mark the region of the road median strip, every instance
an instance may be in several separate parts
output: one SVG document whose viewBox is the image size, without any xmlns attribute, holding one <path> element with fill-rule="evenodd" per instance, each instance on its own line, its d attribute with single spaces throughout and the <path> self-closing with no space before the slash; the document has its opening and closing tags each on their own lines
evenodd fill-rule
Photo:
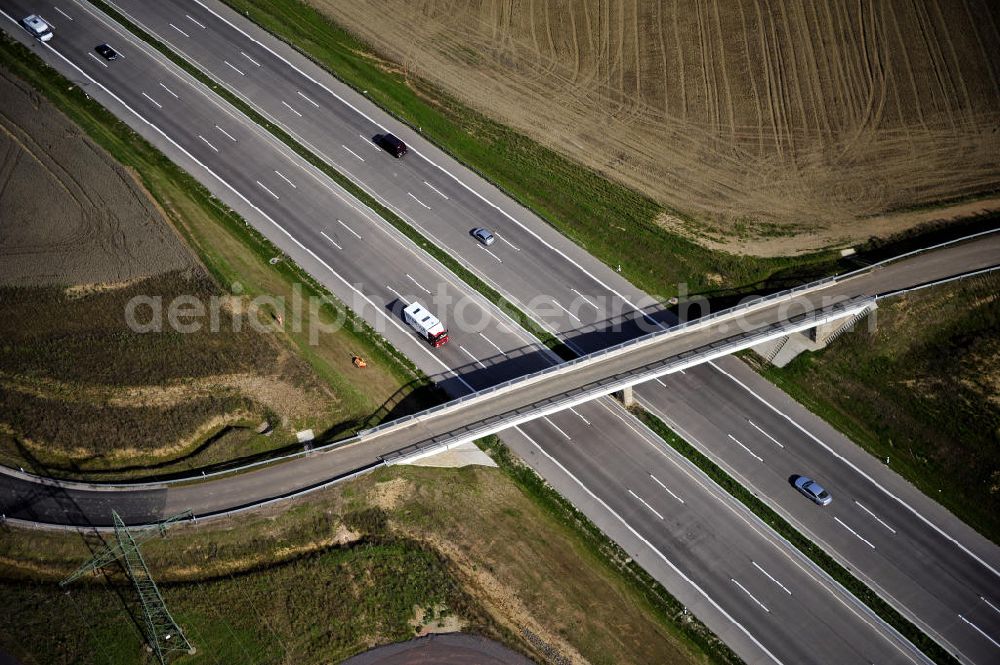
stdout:
<svg viewBox="0 0 1000 665">
<path fill-rule="evenodd" d="M 564 360 L 577 357 L 564 343 L 549 332 L 474 273 L 400 217 L 379 202 L 361 187 L 305 147 L 281 128 L 266 118 L 229 89 L 205 73 L 193 63 L 175 52 L 107 3 L 100 0 L 88 1 L 137 37 L 148 44 L 190 76 L 219 96 L 253 122 L 269 132 L 299 156 L 332 180 L 446 268 L 462 281 L 478 292 L 506 315 Z"/>
<path fill-rule="evenodd" d="M 743 504 L 781 537 L 807 557 L 836 582 L 869 608 L 880 618 L 936 663 L 943 665 L 958 665 L 959 661 L 902 614 L 816 544 L 796 529 L 762 500 L 674 431 L 660 419 L 642 407 L 634 406 L 629 410 L 668 445 L 691 462 L 707 475 L 713 482 Z"/>
<path fill-rule="evenodd" d="M 146 42 L 174 64 L 218 95 L 252 121 L 268 131 L 306 161 L 326 175 L 483 296 L 565 361 L 578 356 L 563 342 L 543 328 L 493 288 L 406 222 L 381 204 L 359 186 L 303 146 L 282 129 L 268 120 L 227 88 L 217 82 L 190 62 L 167 47 L 108 4 L 99 0 L 88 0 L 95 6 L 136 36 Z M 815 544 L 796 530 L 768 506 L 711 461 L 670 430 L 664 423 L 643 409 L 635 414 L 670 445 L 708 474 L 713 481 L 743 503 L 778 533 L 792 544 L 935 662 L 952 664 L 958 662 L 939 645 Z M 299 269 L 310 284 L 319 284 Z M 271 243 L 261 236 L 257 242 Z"/>
</svg>

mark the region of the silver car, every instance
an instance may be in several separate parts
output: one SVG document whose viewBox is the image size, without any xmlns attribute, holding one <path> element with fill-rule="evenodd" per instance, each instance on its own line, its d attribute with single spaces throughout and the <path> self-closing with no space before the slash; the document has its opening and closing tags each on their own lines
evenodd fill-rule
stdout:
<svg viewBox="0 0 1000 665">
<path fill-rule="evenodd" d="M 41 41 L 46 42 L 52 39 L 53 33 L 51 28 L 44 19 L 37 15 L 33 14 L 22 19 L 21 23 L 33 36 Z"/>
<path fill-rule="evenodd" d="M 481 242 L 483 245 L 488 246 L 492 245 L 496 239 L 495 235 L 487 229 L 478 227 L 471 230 L 471 235 Z"/>
<path fill-rule="evenodd" d="M 832 500 L 830 493 L 812 479 L 806 476 L 798 476 L 794 481 L 794 486 L 803 494 L 818 505 L 825 506 L 830 504 Z"/>
</svg>

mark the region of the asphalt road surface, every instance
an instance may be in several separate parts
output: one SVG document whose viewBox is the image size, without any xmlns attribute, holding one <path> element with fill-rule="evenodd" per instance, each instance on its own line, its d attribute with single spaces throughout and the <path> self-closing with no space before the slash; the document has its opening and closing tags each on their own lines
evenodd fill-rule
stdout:
<svg viewBox="0 0 1000 665">
<path fill-rule="evenodd" d="M 97 25 L 80 5 L 59 6 L 73 18 L 59 19 L 59 15 L 26 3 L 3 3 L 4 7 L 15 7 L 14 16 L 38 10 L 57 25 L 57 41 L 52 42 L 78 65 L 110 88 L 132 107 L 150 117 L 177 101 L 177 106 L 156 116 L 156 122 L 191 154 L 236 185 L 240 192 L 252 201 L 252 207 L 245 201 L 233 201 L 238 208 L 249 209 L 248 219 L 259 221 L 259 212 L 276 211 L 268 216 L 288 225 L 301 217 L 309 222 L 291 232 L 308 251 L 288 252 L 316 273 L 318 257 L 324 256 L 319 249 L 324 241 L 343 248 L 354 239 L 357 243 L 330 258 L 337 269 L 350 284 L 362 284 L 361 290 L 375 303 L 372 310 L 385 311 L 397 296 L 389 287 L 401 293 L 419 296 L 446 279 L 436 268 L 397 239 L 396 248 L 363 259 L 357 254 L 364 247 L 390 242 L 396 234 L 354 207 L 357 218 L 330 217 L 331 199 L 337 198 L 326 184 L 317 183 L 312 193 L 299 192 L 301 185 L 299 178 L 321 180 L 309 169 L 301 165 L 279 146 L 211 100 L 193 100 L 202 94 L 195 92 L 180 104 L 179 91 L 169 84 L 173 81 L 186 90 L 195 90 L 155 58 L 145 58 L 139 70 L 119 72 L 121 64 L 140 59 L 138 47 L 135 53 L 130 52 L 128 37 L 116 35 L 110 27 Z M 366 127 L 374 134 L 380 130 L 379 125 L 389 126 L 418 150 L 410 157 L 429 155 L 429 160 L 408 159 L 398 162 L 370 146 L 371 154 L 367 155 L 354 148 L 363 147 L 367 132 L 358 134 L 359 145 L 346 143 L 346 137 L 340 144 L 344 149 L 340 158 L 334 157 L 329 145 L 319 151 L 344 168 L 353 153 L 362 156 L 353 167 L 347 167 L 353 175 L 407 217 L 494 283 L 503 285 L 503 291 L 544 320 L 554 329 L 567 335 L 578 348 L 589 350 L 588 344 L 602 345 L 618 341 L 604 329 L 604 320 L 614 317 L 615 292 L 622 295 L 620 300 L 639 304 L 643 294 L 638 294 L 612 272 L 595 262 L 569 243 L 482 183 L 465 173 L 457 180 L 450 175 L 462 170 L 406 130 L 390 124 L 381 113 L 383 119 Z M 463 373 L 463 380 L 473 387 L 479 387 L 544 364 L 548 361 L 526 339 L 512 331 L 509 338 L 502 338 L 504 323 L 501 316 L 494 314 L 496 334 L 490 328 L 474 348 L 471 343 L 462 343 L 460 348 L 444 348 L 443 353 L 428 358 L 430 351 L 417 345 L 418 340 L 405 329 L 389 324 L 387 336 L 424 366 L 438 366 L 435 371 L 445 373 L 453 369 Z M 269 90 L 291 92 L 280 87 L 279 82 L 290 78 L 297 93 L 302 92 L 297 103 L 278 104 L 281 108 L 292 107 L 283 121 L 288 125 L 307 118 L 312 119 L 309 100 L 324 105 L 314 124 L 319 130 L 318 137 L 306 136 L 307 122 L 291 129 L 311 144 L 331 132 L 339 131 L 344 120 L 325 88 L 336 84 L 332 79 L 313 90 L 305 91 L 305 84 L 297 85 L 290 69 L 280 70 L 276 62 L 264 62 L 256 57 L 268 55 L 268 49 L 248 41 L 249 45 L 227 54 L 220 64 L 228 70 L 238 55 L 249 63 L 251 57 L 267 69 L 266 79 L 255 94 L 263 95 Z M 171 6 L 186 10 L 176 15 L 177 20 L 172 22 L 190 35 L 182 20 L 199 30 L 213 30 L 212 38 L 191 40 L 215 45 L 234 41 L 225 35 L 221 25 L 211 23 L 211 14 L 196 4 L 149 3 L 151 11 L 170 11 Z M 610 416 L 596 413 L 584 416 L 594 431 L 616 432 L 616 439 L 636 450 L 643 444 Z M 486 225 L 500 232 L 501 241 L 487 252 L 468 237 L 468 229 L 475 225 Z M 93 45 L 108 40 L 127 57 L 122 61 L 101 64 L 91 53 Z M 588 460 L 592 451 L 590 438 L 577 438 L 579 449 L 567 453 L 557 448 L 558 460 Z M 253 135 L 257 142 L 249 152 L 242 154 L 218 145 L 228 140 L 226 133 L 237 138 L 234 144 L 249 143 Z M 545 279 L 545 288 L 556 294 L 547 305 L 530 302 L 541 290 L 533 276 Z M 564 432 L 571 430 L 573 414 L 552 417 L 553 427 Z M 538 439 L 556 445 L 561 435 L 554 429 Z M 212 176 L 189 161 L 185 164 L 203 179 L 211 180 Z M 395 184 L 378 180 L 364 181 L 360 176 L 388 175 Z M 232 75 L 241 79 L 254 76 L 250 72 L 237 66 Z M 303 202 L 295 202 L 287 207 L 271 208 L 279 202 L 303 197 Z M 582 297 L 599 304 L 609 303 L 605 308 L 594 307 L 591 314 Z M 276 164 L 284 169 L 294 164 L 298 170 L 294 178 L 285 170 L 269 167 Z M 769 417 L 761 406 L 756 408 L 761 414 L 757 422 L 767 424 Z M 417 275 L 409 267 L 424 264 L 428 272 Z M 361 164 L 379 164 L 369 173 L 358 170 Z M 247 136 L 233 133 L 228 125 L 217 121 L 221 117 Z M 245 175 L 237 173 L 250 165 L 262 167 Z M 637 521 L 649 520 L 651 529 L 658 526 L 641 513 L 634 516 Z M 255 105 L 262 109 L 266 97 L 254 98 Z M 372 228 L 357 228 L 353 224 L 365 220 Z M 168 154 L 177 155 L 176 146 L 166 145 Z M 269 162 L 259 158 L 272 153 L 278 157 Z M 452 391 L 457 394 L 470 386 L 456 385 Z M 196 106 L 204 106 L 203 117 L 191 109 Z M 76 49 L 71 53 L 64 51 L 63 41 Z M 585 273 L 599 276 L 588 285 Z M 359 107 L 365 100 L 351 99 L 352 105 Z M 626 324 L 621 336 L 633 334 Z M 541 317 L 546 306 L 554 315 Z M 720 375 L 712 381 L 726 382 L 728 378 Z M 432 203 L 426 199 L 439 195 L 440 201 Z M 775 628 L 764 626 L 764 633 L 771 634 Z M 395 270 L 382 274 L 377 272 L 394 266 Z M 366 113 L 373 117 L 378 112 L 365 108 Z M 223 191 L 223 196 L 233 199 L 232 192 Z M 422 196 L 416 185 L 422 185 L 426 190 Z M 544 266 L 545 274 L 540 276 L 539 266 Z M 281 49 L 280 44 L 271 44 L 270 48 Z M 491 272 L 505 266 L 506 272 Z M 338 90 L 346 98 L 350 91 Z M 955 552 L 944 552 L 945 556 L 956 556 Z M 316 81 L 322 73 L 312 72 Z M 601 283 L 610 287 L 600 292 Z M 309 63 L 299 62 L 297 66 L 307 67 Z M 344 209 L 353 209 L 349 204 L 343 203 Z M 516 355 L 516 361 L 509 360 L 510 355 Z M 222 152 L 228 153 L 224 159 L 219 157 Z M 489 369 L 479 366 L 476 361 L 483 363 Z M 209 161 L 219 158 L 219 165 Z M 271 232 L 281 240 L 281 233 Z M 323 273 L 323 265 L 318 265 L 318 271 Z M 153 92 L 146 90 L 155 83 Z M 447 172 L 438 167 L 446 164 Z M 288 59 L 296 56 L 292 53 L 287 53 Z M 267 112 L 275 117 L 277 110 Z M 554 257 L 568 257 L 557 261 Z M 490 342 L 503 350 L 498 351 Z M 336 142 L 337 137 L 327 140 Z"/>
</svg>

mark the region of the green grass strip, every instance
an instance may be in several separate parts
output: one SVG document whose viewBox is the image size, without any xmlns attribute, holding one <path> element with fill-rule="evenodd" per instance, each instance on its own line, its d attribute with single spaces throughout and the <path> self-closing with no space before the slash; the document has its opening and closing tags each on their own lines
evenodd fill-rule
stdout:
<svg viewBox="0 0 1000 665">
<path fill-rule="evenodd" d="M 305 160 L 318 169 L 366 206 L 391 224 L 409 239 L 482 295 L 517 323 L 563 359 L 571 359 L 577 356 L 564 344 L 441 248 L 428 240 L 407 222 L 385 207 L 352 181 L 303 146 L 280 127 L 271 122 L 226 88 L 220 85 L 187 60 L 177 54 L 102 0 L 89 0 L 95 5 L 138 37 L 152 46 L 176 65 L 217 94 L 255 123 L 267 130 Z"/>
<path fill-rule="evenodd" d="M 135 170 L 146 188 L 165 211 L 172 208 L 144 170 L 150 168 L 158 169 L 166 181 L 172 182 L 264 262 L 282 252 L 236 213 L 221 202 L 193 177 L 174 163 L 81 89 L 46 64 L 26 47 L 4 35 L 0 35 L 0 55 L 6 67 L 41 93 L 119 162 Z M 303 284 L 303 295 L 325 299 L 332 308 L 343 308 L 346 318 L 345 333 L 352 336 L 368 355 L 387 366 L 405 384 L 415 379 L 429 384 L 429 379 L 407 358 L 317 281 L 293 262 L 281 261 L 273 268 L 288 278 Z M 226 284 L 232 276 L 223 273 L 210 257 L 201 256 L 203 263 L 219 284 Z"/>
<path fill-rule="evenodd" d="M 709 662 L 718 665 L 735 665 L 744 661 L 736 654 L 643 568 L 634 562 L 625 550 L 607 536 L 591 520 L 547 483 L 536 472 L 513 455 L 495 434 L 475 442 L 487 452 L 500 468 L 525 494 L 558 523 L 562 524 L 575 533 L 590 554 L 619 574 L 628 586 L 646 603 L 649 610 L 669 627 L 673 633 L 705 654 Z"/>
<path fill-rule="evenodd" d="M 802 534 L 771 508 L 702 453 L 673 431 L 661 420 L 641 407 L 634 407 L 630 410 L 669 445 L 699 468 L 714 482 L 743 504 L 782 537 L 789 542 L 853 595 L 870 608 L 883 620 L 897 631 L 935 662 L 940 664 L 958 665 L 959 661 L 950 654 L 811 540 Z"/>
<path fill-rule="evenodd" d="M 242 112 L 249 118 L 264 128 L 382 217 L 468 284 L 474 288 L 565 360 L 575 358 L 576 354 L 479 278 L 344 176 L 316 156 L 225 88 L 219 86 L 216 82 L 102 1 L 90 0 L 95 5 Z M 643 411 L 638 416 L 671 445 L 706 472 L 713 480 L 746 505 L 778 532 L 937 663 L 958 663 L 954 658 L 848 571 L 707 458 L 685 442 L 654 416 Z M 566 500 L 549 488 L 556 500 L 575 510 Z M 792 265 L 791 261 L 774 261 L 774 268 Z M 281 35 L 284 31 L 268 21 L 266 26 Z M 746 257 L 736 257 L 738 266 L 753 260 Z M 630 563 L 636 570 L 635 574 L 649 576 L 641 568 Z M 314 16 L 323 24 L 331 24 L 317 12 Z M 800 263 L 827 259 L 824 255 Z M 611 235 L 621 235 L 622 231 L 614 231 Z M 637 279 L 639 285 L 649 279 Z M 751 269 L 747 274 L 762 273 Z"/>
<path fill-rule="evenodd" d="M 656 220 L 663 212 L 692 223 L 682 211 L 669 209 L 634 190 L 608 179 L 610 174 L 587 168 L 469 107 L 408 69 L 379 56 L 376 49 L 337 25 L 329 16 L 300 0 L 222 0 L 228 5 L 283 41 L 417 131 L 447 153 L 537 214 L 540 218 L 612 268 L 621 265 L 623 276 L 646 292 L 662 298 L 677 295 L 679 282 L 687 282 L 691 292 L 714 292 L 720 289 L 759 290 L 759 284 L 777 271 L 829 259 L 836 253 L 822 252 L 796 257 L 763 258 L 710 250 L 665 228 Z M 733 225 L 733 237 L 740 235 L 740 224 Z"/>
</svg>

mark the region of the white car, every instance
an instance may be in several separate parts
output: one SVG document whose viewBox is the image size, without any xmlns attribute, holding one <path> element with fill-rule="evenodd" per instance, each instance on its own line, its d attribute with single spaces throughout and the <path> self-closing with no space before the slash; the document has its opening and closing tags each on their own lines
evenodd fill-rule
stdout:
<svg viewBox="0 0 1000 665">
<path fill-rule="evenodd" d="M 34 14 L 25 17 L 22 21 L 22 25 L 36 38 L 45 43 L 53 38 L 53 32 L 51 26 L 38 15 Z"/>
</svg>

